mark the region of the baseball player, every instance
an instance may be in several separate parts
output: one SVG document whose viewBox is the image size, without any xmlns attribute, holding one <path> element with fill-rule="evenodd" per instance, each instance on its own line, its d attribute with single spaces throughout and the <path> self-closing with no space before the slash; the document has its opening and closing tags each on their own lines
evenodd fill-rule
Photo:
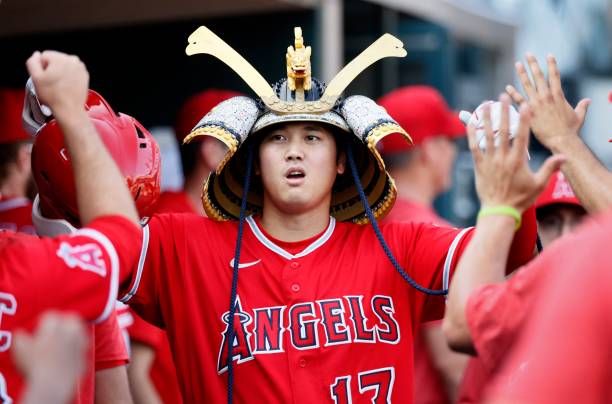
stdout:
<svg viewBox="0 0 612 404">
<path fill-rule="evenodd" d="M 53 236 L 72 233 L 80 226 L 78 210 L 70 165 L 65 164 L 69 157 L 65 152 L 65 147 L 59 125 L 52 121 L 53 116 L 47 116 L 38 124 L 32 119 L 28 120 L 27 116 L 43 116 L 42 109 L 28 82 L 27 104 L 34 107 L 24 108 L 26 119 L 36 140 L 33 150 L 32 166 L 40 191 L 34 201 L 32 216 L 38 234 L 44 236 Z M 115 309 L 109 318 L 95 325 L 87 324 L 91 342 L 87 352 L 86 371 L 78 386 L 76 401 L 82 403 L 96 402 L 101 403 L 131 402 L 126 367 L 129 358 L 122 330 L 119 324 L 122 322 L 119 311 Z M 147 146 L 157 146 L 150 135 L 134 121 L 131 136 L 122 138 L 123 143 L 117 144 L 117 134 L 108 130 L 98 123 L 100 135 L 114 158 L 119 161 L 124 175 L 127 161 L 133 164 L 128 170 L 133 192 L 135 187 L 139 188 L 137 203 L 140 211 L 150 201 L 142 184 L 142 173 L 138 172 L 143 163 L 158 168 L 154 161 L 159 160 L 159 153 L 155 147 L 140 148 L 140 144 Z M 89 116 L 101 116 L 108 115 L 112 124 L 116 126 L 124 125 L 128 122 L 113 122 L 130 119 L 118 118 L 105 101 L 96 93 L 90 90 L 86 105 Z M 151 160 L 134 161 L 134 156 L 144 156 Z M 125 127 L 124 134 L 129 135 L 129 127 Z M 57 220 L 64 214 L 68 220 Z M 144 174 L 154 179 L 150 171 Z M 133 150 L 137 153 L 124 153 Z"/>
<path fill-rule="evenodd" d="M 470 298 L 466 311 L 473 344 L 479 356 L 471 359 L 465 371 L 458 400 L 459 403 L 478 403 L 484 401 L 484 393 L 515 340 L 522 331 L 525 319 L 534 303 L 535 295 L 546 282 L 550 273 L 556 273 L 556 267 L 528 266 L 520 269 L 506 284 L 490 285 L 474 292 Z M 547 186 L 535 202 L 538 230 L 544 249 L 548 248 L 553 242 L 573 232 L 585 216 L 586 212 L 574 194 L 570 185 L 561 171 L 557 171 L 552 176 Z M 532 272 L 537 267 L 542 273 Z"/>
<path fill-rule="evenodd" d="M 393 91 L 379 99 L 379 103 L 410 135 L 413 141 L 413 145 L 408 144 L 402 137 L 394 134 L 383 138 L 379 145 L 386 166 L 398 189 L 398 197 L 393 208 L 384 220 L 389 221 L 401 221 L 430 223 L 448 227 L 453 226 L 438 215 L 433 208 L 434 198 L 448 190 L 452 181 L 452 169 L 457 151 L 453 139 L 465 136 L 466 128 L 453 111 L 449 109 L 442 95 L 430 86 L 406 86 Z M 415 396 L 415 404 L 424 403 L 447 403 L 454 402 L 467 360 L 469 356 L 451 351 L 443 335 L 439 321 L 423 324 L 415 337 L 415 359 L 414 382 L 418 389 Z"/>
<path fill-rule="evenodd" d="M 32 139 L 21 125 L 21 112 L 24 102 L 23 90 L 3 88 L 0 91 L 0 229 L 7 229 L 31 234 L 35 233 L 31 217 L 32 204 L 30 199 L 35 188 L 31 173 L 30 154 L 31 156 Z"/>
<path fill-rule="evenodd" d="M 225 100 L 242 94 L 234 91 L 218 89 L 209 89 L 192 95 L 185 101 L 178 112 L 174 128 L 175 135 L 180 145 L 181 161 L 185 182 L 181 191 L 166 191 L 162 193 L 156 209 L 158 213 L 183 212 L 192 212 L 201 215 L 205 214 L 200 200 L 202 179 L 207 177 L 216 167 L 223 158 L 227 150 L 224 143 L 212 137 L 200 138 L 193 142 L 183 144 L 183 140 L 197 124 L 201 118 L 205 115 L 214 107 Z"/>
<path fill-rule="evenodd" d="M 554 267 L 554 274 L 542 289 L 541 295 L 531 308 L 532 312 L 521 335 L 499 375 L 493 389 L 491 402 L 524 403 L 608 403 L 612 398 L 610 379 L 612 372 L 609 359 L 611 335 L 609 324 L 609 315 L 612 308 L 609 290 L 612 280 L 607 251 L 612 240 L 612 217 L 608 214 L 593 220 L 575 233 L 554 244 L 527 267 L 535 272 L 544 270 L 549 266 Z"/>
<path fill-rule="evenodd" d="M 449 293 L 449 302 L 458 303 L 449 306 L 450 310 L 446 313 L 445 326 L 450 344 L 460 350 L 476 350 L 479 359 L 468 366 L 461 394 L 461 402 L 478 402 L 482 400 L 483 390 L 497 371 L 521 332 L 533 306 L 552 273 L 556 273 L 556 266 L 528 266 L 522 269 L 507 282 L 501 282 L 505 270 L 498 265 L 492 265 L 480 255 L 477 261 L 467 262 L 457 274 L 468 282 L 470 291 L 460 294 Z M 547 139 L 553 138 L 568 151 L 575 147 L 578 154 L 586 147 L 577 136 L 585 115 L 586 102 L 582 102 L 575 112 L 568 104 L 561 90 L 555 59 L 549 56 L 549 85 L 542 80 L 542 73 L 533 56 L 527 55 L 533 75 L 540 80 L 538 86 L 521 78 L 531 93 L 531 99 L 528 103 L 521 97 L 525 105 L 529 104 L 533 118 L 532 128 L 537 137 Z M 575 180 L 555 173 L 548 187 L 538 201 L 541 208 L 538 214 L 544 242 L 549 245 L 552 236 L 558 236 L 566 230 L 560 231 L 559 222 L 568 222 L 561 229 L 572 229 L 576 216 L 566 215 L 568 220 L 558 218 L 548 223 L 550 205 L 559 202 L 578 215 L 582 212 L 577 206 L 578 202 L 573 196 L 573 190 L 597 192 L 606 181 L 604 177 L 599 184 L 591 180 L 581 181 L 589 175 L 579 170 L 591 170 L 595 173 L 608 173 L 604 166 L 595 160 L 575 161 L 574 156 L 566 157 L 556 149 L 555 155 L 563 157 L 573 167 Z M 502 260 L 503 256 L 502 244 L 492 236 L 490 255 Z M 590 207 L 596 211 L 605 208 L 606 198 L 590 199 Z M 510 87 L 509 91 L 515 100 L 519 100 L 517 91 Z M 517 64 L 517 70 L 521 77 L 525 70 L 521 64 Z M 550 98 L 545 94 L 554 94 L 554 98 Z"/>
<path fill-rule="evenodd" d="M 259 103 L 247 97 L 234 97 L 220 104 L 200 121 L 186 140 L 201 135 L 214 136 L 228 145 L 228 154 L 204 184 L 203 203 L 208 219 L 191 215 L 169 214 L 154 216 L 143 232 L 142 267 L 136 272 L 124 298 L 146 320 L 166 329 L 173 353 L 185 402 L 232 400 L 243 402 L 412 402 L 412 335 L 420 321 L 441 317 L 445 299 L 420 292 L 441 289 L 450 278 L 456 262 L 472 238 L 473 230 L 443 228 L 425 224 L 390 223 L 374 229 L 363 224 L 384 216 L 395 199 L 395 189 L 374 146 L 379 139 L 390 133 L 406 133 L 375 103 L 364 96 L 352 96 L 336 104 L 338 95 L 356 71 L 350 69 L 340 73 L 327 87 L 339 93 L 327 94 L 325 85 L 310 76 L 309 47 L 305 47 L 298 27 L 295 43 L 287 52 L 288 78 L 269 88 L 257 77 L 241 57 L 203 26 L 191 35 L 187 53 L 213 52 L 238 71 L 250 71 L 244 77 L 261 98 Z M 506 194 L 484 194 L 482 205 L 493 208 L 483 213 L 479 226 L 492 227 L 510 211 L 513 224 L 544 186 L 552 170 L 532 175 L 523 159 L 511 169 L 520 168 L 520 176 L 510 176 L 508 166 L 501 165 L 494 180 L 484 176 L 479 187 L 505 186 Z M 394 53 L 402 50 L 394 37 L 384 36 L 372 46 L 389 46 Z M 533 245 L 519 247 L 511 253 L 525 261 L 531 256 Z M 394 261 L 406 271 L 399 271 L 379 244 L 378 232 Z M 351 66 L 361 66 L 367 54 Z M 501 205 L 510 205 L 511 209 L 497 209 Z"/>
<path fill-rule="evenodd" d="M 136 263 L 137 253 L 133 247 L 135 241 L 140 239 L 141 232 L 133 202 L 116 167 L 98 136 L 93 121 L 97 120 L 94 114 L 88 114 L 83 107 L 87 97 L 88 74 L 83 64 L 75 57 L 51 51 L 34 53 L 27 61 L 27 66 L 41 101 L 52 109 L 55 119 L 48 126 L 59 126 L 65 137 L 64 157 L 68 155 L 76 173 L 75 179 L 81 223 L 84 228 L 70 235 L 47 239 L 6 231 L 0 232 L 0 314 L 0 397 L 6 402 L 19 400 L 24 383 L 11 358 L 13 331 L 20 329 L 30 330 L 34 327 L 41 313 L 49 309 L 75 312 L 85 319 L 101 322 L 113 312 L 119 282 L 123 280 Z M 107 120 L 101 126 L 118 136 L 130 129 Z"/>
<path fill-rule="evenodd" d="M 141 217 L 146 217 L 150 215 L 159 194 L 160 154 L 155 140 L 135 119 L 122 114 L 116 114 L 102 97 L 90 89 L 86 106 L 89 115 L 97 118 L 98 131 L 107 148 L 117 163 L 129 186 Z M 39 234 L 51 236 L 60 233 L 72 233 L 80 226 L 79 215 L 70 167 L 66 165 L 66 154 L 61 132 L 58 125 L 51 121 L 36 130 L 36 141 L 34 145 L 32 162 L 34 174 L 40 193 L 35 199 L 33 211 L 33 219 Z M 120 325 L 126 319 L 120 317 L 121 313 L 116 309 L 117 315 L 113 314 L 108 320 L 90 327 L 93 337 L 92 349 L 89 353 L 90 361 L 86 374 L 86 383 L 82 384 L 79 393 L 80 401 L 93 402 L 95 393 L 95 402 L 131 402 L 130 392 L 126 370 L 127 358 L 126 345 Z M 116 132 L 104 128 L 107 122 L 116 127 L 122 127 L 121 138 Z M 37 115 L 37 111 L 30 110 L 31 115 Z M 37 100 L 31 104 L 39 105 Z M 92 365 L 95 359 L 95 370 Z"/>
</svg>

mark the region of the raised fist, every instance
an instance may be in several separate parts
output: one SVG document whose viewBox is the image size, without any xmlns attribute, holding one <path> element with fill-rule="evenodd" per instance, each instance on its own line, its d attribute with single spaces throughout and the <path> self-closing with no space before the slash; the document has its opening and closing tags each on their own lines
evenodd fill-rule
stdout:
<svg viewBox="0 0 612 404">
<path fill-rule="evenodd" d="M 35 87 L 37 95 L 40 101 L 51 109 L 56 117 L 60 117 L 77 112 L 83 111 L 88 94 L 89 74 L 83 62 L 76 56 L 54 51 L 45 51 L 41 53 L 37 51 L 26 61 L 26 65 Z"/>
</svg>

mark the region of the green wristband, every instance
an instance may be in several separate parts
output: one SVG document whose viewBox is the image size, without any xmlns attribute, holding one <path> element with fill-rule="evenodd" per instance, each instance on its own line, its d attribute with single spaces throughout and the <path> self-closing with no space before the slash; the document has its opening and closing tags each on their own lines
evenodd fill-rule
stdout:
<svg viewBox="0 0 612 404">
<path fill-rule="evenodd" d="M 477 220 L 483 217 L 495 215 L 501 215 L 510 216 L 515 219 L 515 231 L 520 228 L 522 219 L 521 215 L 518 210 L 510 206 L 500 205 L 502 206 L 496 206 L 492 207 L 482 208 L 479 212 L 477 216 Z"/>
</svg>

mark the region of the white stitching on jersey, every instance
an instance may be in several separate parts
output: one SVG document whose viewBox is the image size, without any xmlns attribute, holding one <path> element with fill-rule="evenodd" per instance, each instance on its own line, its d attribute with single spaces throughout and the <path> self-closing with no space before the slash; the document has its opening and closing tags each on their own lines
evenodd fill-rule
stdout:
<svg viewBox="0 0 612 404">
<path fill-rule="evenodd" d="M 287 259 L 290 260 L 303 257 L 307 255 L 323 245 L 332 235 L 335 228 L 335 224 L 336 222 L 334 217 L 330 217 L 330 222 L 325 232 L 316 240 L 302 251 L 294 255 L 281 248 L 265 236 L 261 230 L 260 230 L 252 216 L 248 216 L 246 220 L 255 236 L 265 247 Z"/>
<path fill-rule="evenodd" d="M 111 267 L 110 285 L 108 299 L 102 314 L 93 323 L 99 323 L 108 318 L 115 306 L 115 301 L 117 297 L 118 289 L 119 265 L 119 261 L 117 253 L 113 245 L 105 235 L 96 230 L 87 228 L 76 231 L 71 237 L 72 238 L 80 236 L 83 236 L 91 238 L 98 242 L 106 251 L 110 259 Z"/>
<path fill-rule="evenodd" d="M 148 248 L 149 240 L 149 226 L 145 225 L 142 229 L 143 239 L 141 250 L 136 273 L 134 283 L 130 291 L 123 296 L 118 300 L 123 303 L 128 302 L 137 292 L 141 278 L 143 270 Z"/>
<path fill-rule="evenodd" d="M 447 255 L 444 265 L 443 274 L 443 289 L 448 290 L 450 281 L 450 276 L 451 266 L 457 246 L 465 234 L 474 227 L 464 228 L 459 234 L 457 234 L 450 246 Z"/>
</svg>

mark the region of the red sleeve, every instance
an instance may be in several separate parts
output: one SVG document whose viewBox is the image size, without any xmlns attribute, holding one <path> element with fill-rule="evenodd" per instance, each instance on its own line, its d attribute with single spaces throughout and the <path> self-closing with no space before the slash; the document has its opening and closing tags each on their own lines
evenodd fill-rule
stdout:
<svg viewBox="0 0 612 404">
<path fill-rule="evenodd" d="M 422 224 L 417 226 L 414 233 L 418 242 L 412 249 L 408 249 L 410 255 L 408 259 L 410 268 L 423 268 L 417 275 L 424 275 L 418 283 L 431 289 L 439 289 L 443 287 L 447 289 L 459 259 L 473 236 L 473 228 L 466 229 L 446 228 Z M 533 256 L 533 251 L 535 246 L 537 225 L 535 215 L 535 210 L 532 206 L 524 212 L 522 219 L 522 226 L 516 233 L 509 254 L 508 267 L 514 269 L 528 262 Z M 439 296 L 426 296 L 425 301 L 422 321 L 436 320 L 443 316 L 445 307 L 445 300 Z"/>
<path fill-rule="evenodd" d="M 533 302 L 537 284 L 542 283 L 546 270 L 536 263 L 521 269 L 508 281 L 498 284 L 485 285 L 477 289 L 470 295 L 466 307 L 466 316 L 473 343 L 482 365 L 490 371 L 495 369 L 515 341 L 519 327 L 523 324 L 528 309 Z"/>
<path fill-rule="evenodd" d="M 459 389 L 457 401 L 458 404 L 474 404 L 483 402 L 484 391 L 487 385 L 490 383 L 492 375 L 484 367 L 478 357 L 472 357 L 469 361 L 463 373 L 463 377 Z"/>
<path fill-rule="evenodd" d="M 511 272 L 530 261 L 534 255 L 534 249 L 536 244 L 537 232 L 537 222 L 535 212 L 535 207 L 532 206 L 523 213 L 521 226 L 514 236 L 508 257 L 507 268 L 507 273 Z"/>
<path fill-rule="evenodd" d="M 543 289 L 515 349 L 497 379 L 494 396 L 509 402 L 548 403 L 589 403 L 610 402 L 612 395 L 610 384 L 612 377 L 612 367 L 610 363 L 612 332 L 610 317 L 612 310 L 612 296 L 610 290 L 612 275 L 609 266 L 609 248 L 612 225 L 608 225 L 607 231 L 599 233 L 598 238 L 585 238 L 581 241 L 570 239 L 556 245 L 565 249 L 548 249 L 541 257 L 554 255 L 556 266 L 548 284 Z"/>
<path fill-rule="evenodd" d="M 159 346 L 164 340 L 164 331 L 148 323 L 135 313 L 132 311 L 133 318 L 134 320 L 132 325 L 128 329 L 131 341 L 140 343 L 147 345 L 156 350 L 157 350 Z"/>
<path fill-rule="evenodd" d="M 62 236 L 54 239 L 41 239 L 29 238 L 6 245 L 2 250 L 0 281 L 5 291 L 19 291 L 20 299 L 28 302 L 29 311 L 33 316 L 44 310 L 53 309 L 76 312 L 87 320 L 101 321 L 108 317 L 114 308 L 120 274 L 134 265 L 137 254 L 134 250 L 134 245 L 140 245 L 140 229 L 129 221 L 118 216 L 99 218 L 88 226 L 71 235 Z M 61 293 L 53 292 L 61 289 Z"/>
<path fill-rule="evenodd" d="M 384 236 L 392 248 L 394 254 L 406 271 L 418 284 L 427 288 L 436 290 L 447 288 L 459 254 L 471 238 L 473 230 L 441 227 L 435 225 L 422 223 L 402 223 L 392 222 L 386 224 L 383 229 Z M 443 315 L 445 300 L 443 296 L 428 296 L 416 291 L 415 310 L 422 312 L 422 322 L 440 319 Z"/>
<path fill-rule="evenodd" d="M 160 268 L 169 271 L 180 267 L 176 253 L 175 238 L 179 236 L 179 231 L 174 228 L 173 215 L 167 214 L 154 215 L 143 229 L 142 243 L 137 266 L 129 283 L 123 284 L 119 295 L 121 302 L 129 304 L 132 309 L 148 322 L 163 328 L 163 321 L 158 302 L 159 302 Z M 166 237 L 169 233 L 173 237 Z"/>
<path fill-rule="evenodd" d="M 109 318 L 95 326 L 95 370 L 97 371 L 127 364 L 129 360 L 122 332 L 117 319 L 116 311 L 113 311 Z"/>
</svg>

